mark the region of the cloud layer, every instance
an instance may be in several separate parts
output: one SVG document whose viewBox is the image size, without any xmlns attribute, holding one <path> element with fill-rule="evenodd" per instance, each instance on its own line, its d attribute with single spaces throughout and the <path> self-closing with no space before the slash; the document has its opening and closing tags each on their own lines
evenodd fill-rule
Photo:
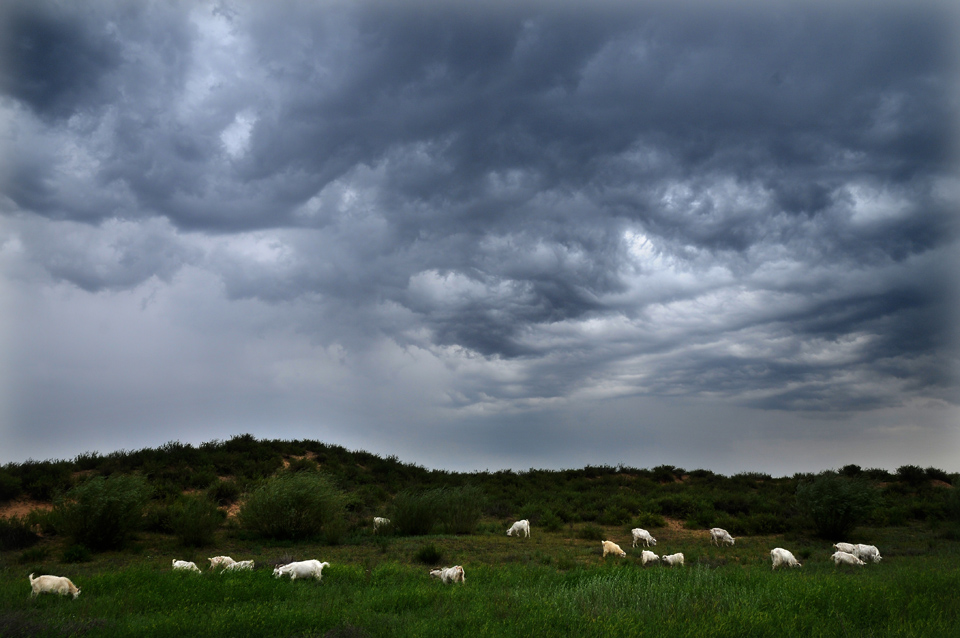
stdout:
<svg viewBox="0 0 960 638">
<path fill-rule="evenodd" d="M 155 425 L 163 430 L 187 419 L 214 434 L 252 413 L 305 425 L 326 409 L 345 432 L 399 413 L 404 423 L 425 422 L 482 433 L 519 415 L 532 419 L 626 398 L 673 402 L 711 401 L 775 421 L 783 414 L 848 418 L 918 404 L 954 411 L 957 403 L 957 214 L 960 192 L 956 169 L 957 13 L 946 3 L 706 3 L 690 5 L 611 3 L 594 6 L 534 2 L 465 9 L 450 3 L 83 3 L 12 2 L 2 10 L 0 97 L 3 274 L 18 315 L 8 319 L 8 368 L 18 369 L 8 431 L 58 430 L 67 414 L 113 433 L 177 392 L 194 397 Z M 110 418 L 88 407 L 110 398 L 119 386 L 129 407 Z M 155 370 L 132 383 L 130 365 Z M 56 399 L 42 399 L 50 384 L 66 390 Z"/>
</svg>

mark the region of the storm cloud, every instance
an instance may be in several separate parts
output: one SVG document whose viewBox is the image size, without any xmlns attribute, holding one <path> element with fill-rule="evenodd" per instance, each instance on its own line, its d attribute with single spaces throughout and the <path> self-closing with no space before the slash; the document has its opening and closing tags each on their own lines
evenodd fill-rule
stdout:
<svg viewBox="0 0 960 638">
<path fill-rule="evenodd" d="M 68 431 L 69 446 L 138 447 L 173 439 L 206 440 L 247 430 L 268 437 L 311 436 L 389 454 L 399 444 L 421 463 L 441 464 L 429 449 L 460 449 L 459 467 L 672 462 L 727 469 L 756 462 L 752 452 L 683 451 L 684 436 L 648 449 L 663 423 L 691 438 L 716 426 L 759 449 L 801 431 L 822 432 L 805 450 L 869 436 L 871 426 L 907 418 L 918 451 L 958 441 L 958 342 L 957 11 L 948 3 L 514 3 L 387 3 L 318 3 L 9 2 L 0 11 L 0 109 L 5 407 L 3 461 L 72 452 L 43 442 Z M 625 447 L 607 452 L 583 444 L 591 432 L 617 433 Z M 850 463 L 892 463 L 892 447 L 862 457 L 852 443 Z M 949 464 L 916 451 L 896 438 L 905 462 Z M 689 415 L 713 405 L 721 422 L 710 426 Z M 584 456 L 547 452 L 581 445 Z"/>
</svg>

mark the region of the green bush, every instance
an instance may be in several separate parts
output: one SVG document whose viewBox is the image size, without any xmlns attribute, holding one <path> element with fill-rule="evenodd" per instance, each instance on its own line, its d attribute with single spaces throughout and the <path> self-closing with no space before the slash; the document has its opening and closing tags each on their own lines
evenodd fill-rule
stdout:
<svg viewBox="0 0 960 638">
<path fill-rule="evenodd" d="M 162 501 L 155 501 L 151 502 L 146 506 L 143 521 L 143 527 L 146 531 L 173 534 L 173 529 L 171 517 L 171 502 L 169 498 Z"/>
<path fill-rule="evenodd" d="M 0 502 L 8 501 L 13 499 L 20 495 L 22 490 L 20 479 L 3 470 L 0 470 Z"/>
<path fill-rule="evenodd" d="M 846 478 L 830 473 L 825 473 L 811 481 L 803 481 L 798 485 L 796 493 L 796 503 L 799 510 L 811 519 L 816 535 L 822 538 L 832 540 L 841 540 L 849 535 L 853 528 L 868 517 L 879 501 L 876 491 L 870 484 L 863 480 Z"/>
<path fill-rule="evenodd" d="M 654 528 L 661 528 L 666 526 L 666 520 L 662 515 L 641 511 L 633 520 L 632 527 L 637 527 L 645 529 Z"/>
<path fill-rule="evenodd" d="M 431 533 L 438 523 L 439 516 L 436 490 L 423 491 L 411 490 L 404 490 L 396 495 L 391 506 L 391 513 L 389 517 L 397 533 L 405 535 L 425 535 Z"/>
<path fill-rule="evenodd" d="M 444 532 L 452 534 L 467 534 L 475 532 L 482 514 L 483 497 L 479 489 L 471 486 L 463 486 L 461 487 L 440 489 L 436 499 L 440 508 L 439 517 L 441 526 Z"/>
<path fill-rule="evenodd" d="M 264 481 L 251 494 L 238 513 L 241 526 L 262 537 L 294 540 L 321 537 L 329 544 L 339 543 L 345 531 L 344 516 L 344 495 L 325 474 L 314 472 L 285 472 Z"/>
<path fill-rule="evenodd" d="M 120 548 L 142 524 L 144 510 L 150 491 L 145 479 L 134 475 L 106 477 L 95 477 L 71 489 L 55 503 L 54 511 L 58 521 L 57 526 L 76 542 L 96 550 Z"/>
<path fill-rule="evenodd" d="M 85 545 L 76 544 L 66 547 L 62 554 L 62 562 L 67 563 L 77 563 L 88 562 L 92 560 L 92 553 Z"/>
<path fill-rule="evenodd" d="M 583 526 L 577 533 L 577 537 L 584 540 L 600 541 L 605 540 L 605 534 L 602 528 L 591 523 Z"/>
<path fill-rule="evenodd" d="M 35 547 L 27 549 L 20 554 L 17 560 L 18 564 L 40 563 L 46 560 L 49 553 L 46 547 Z"/>
<path fill-rule="evenodd" d="M 170 527 L 181 543 L 187 546 L 201 547 L 213 544 L 216 531 L 226 517 L 217 507 L 216 504 L 204 497 L 184 496 L 174 502 L 170 508 Z"/>
<path fill-rule="evenodd" d="M 563 525 L 563 522 L 560 517 L 554 514 L 553 512 L 548 510 L 541 515 L 539 521 L 539 527 L 548 532 L 557 532 L 561 530 Z"/>
<path fill-rule="evenodd" d="M 23 549 L 31 546 L 39 541 L 39 537 L 32 529 L 26 518 L 13 516 L 9 518 L 0 518 L 0 550 L 8 550 Z"/>
<path fill-rule="evenodd" d="M 617 506 L 606 507 L 600 517 L 600 522 L 605 525 L 619 525 L 625 523 L 631 519 L 630 513 L 626 508 Z"/>
<path fill-rule="evenodd" d="M 208 494 L 213 501 L 218 505 L 223 506 L 231 505 L 240 498 L 242 491 L 241 487 L 234 481 L 226 481 L 218 479 L 209 486 L 208 490 Z"/>
<path fill-rule="evenodd" d="M 425 535 L 437 531 L 454 534 L 473 533 L 476 529 L 483 511 L 483 496 L 479 489 L 471 486 L 452 488 L 447 487 L 427 490 L 406 490 L 397 494 L 392 504 L 390 518 L 394 527 L 398 533 L 406 535 Z"/>
<path fill-rule="evenodd" d="M 418 562 L 428 565 L 439 565 L 443 558 L 442 551 L 434 545 L 430 544 L 422 547 L 415 554 L 414 559 Z"/>
</svg>

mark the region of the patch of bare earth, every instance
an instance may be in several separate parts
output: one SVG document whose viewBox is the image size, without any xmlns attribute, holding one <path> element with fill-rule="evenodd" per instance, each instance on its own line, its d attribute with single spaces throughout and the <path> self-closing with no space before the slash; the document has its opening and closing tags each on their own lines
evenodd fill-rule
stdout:
<svg viewBox="0 0 960 638">
<path fill-rule="evenodd" d="M 667 524 L 666 527 L 670 532 L 671 535 L 678 537 L 691 538 L 704 536 L 709 537 L 709 532 L 706 530 L 691 530 L 684 527 L 684 522 L 677 519 L 665 518 Z"/>
<path fill-rule="evenodd" d="M 305 459 L 314 460 L 317 458 L 317 454 L 314 452 L 308 451 L 303 455 L 299 456 L 293 455 L 289 458 L 296 460 L 301 460 Z M 290 460 L 284 458 L 282 461 L 284 469 L 287 469 L 290 465 Z"/>
<path fill-rule="evenodd" d="M 22 517 L 37 509 L 45 511 L 52 510 L 53 506 L 48 502 L 43 502 L 26 499 L 15 500 L 0 506 L 0 518 Z"/>
</svg>

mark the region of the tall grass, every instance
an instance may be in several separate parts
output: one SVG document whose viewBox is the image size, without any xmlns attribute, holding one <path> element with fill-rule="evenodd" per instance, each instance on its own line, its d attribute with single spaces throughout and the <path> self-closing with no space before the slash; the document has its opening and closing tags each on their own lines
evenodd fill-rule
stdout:
<svg viewBox="0 0 960 638">
<path fill-rule="evenodd" d="M 483 499 L 481 491 L 471 485 L 460 487 L 448 487 L 425 490 L 406 490 L 396 495 L 393 502 L 390 516 L 392 525 L 399 533 L 407 535 L 425 535 L 436 531 L 453 534 L 466 534 L 475 532 L 481 517 Z"/>
<path fill-rule="evenodd" d="M 840 572 L 828 564 L 807 571 L 771 572 L 765 565 L 748 568 L 738 566 L 640 569 L 624 562 L 562 572 L 538 565 L 466 565 L 467 584 L 446 586 L 428 577 L 425 570 L 388 561 L 366 570 L 362 565 L 333 564 L 325 570 L 322 582 L 275 580 L 267 569 L 223 575 L 178 573 L 154 564 L 80 574 L 75 578 L 84 592 L 77 601 L 47 595 L 31 601 L 25 575 L 14 578 L 6 569 L 0 575 L 0 624 L 30 620 L 34 635 L 57 635 L 69 628 L 82 627 L 88 636 L 167 636 L 179 634 L 211 636 L 318 636 L 337 628 L 352 627 L 369 636 L 603 636 L 921 636 L 956 636 L 960 615 L 955 596 L 960 580 L 953 556 L 954 569 L 938 569 L 939 557 L 920 557 L 882 568 Z"/>
</svg>

